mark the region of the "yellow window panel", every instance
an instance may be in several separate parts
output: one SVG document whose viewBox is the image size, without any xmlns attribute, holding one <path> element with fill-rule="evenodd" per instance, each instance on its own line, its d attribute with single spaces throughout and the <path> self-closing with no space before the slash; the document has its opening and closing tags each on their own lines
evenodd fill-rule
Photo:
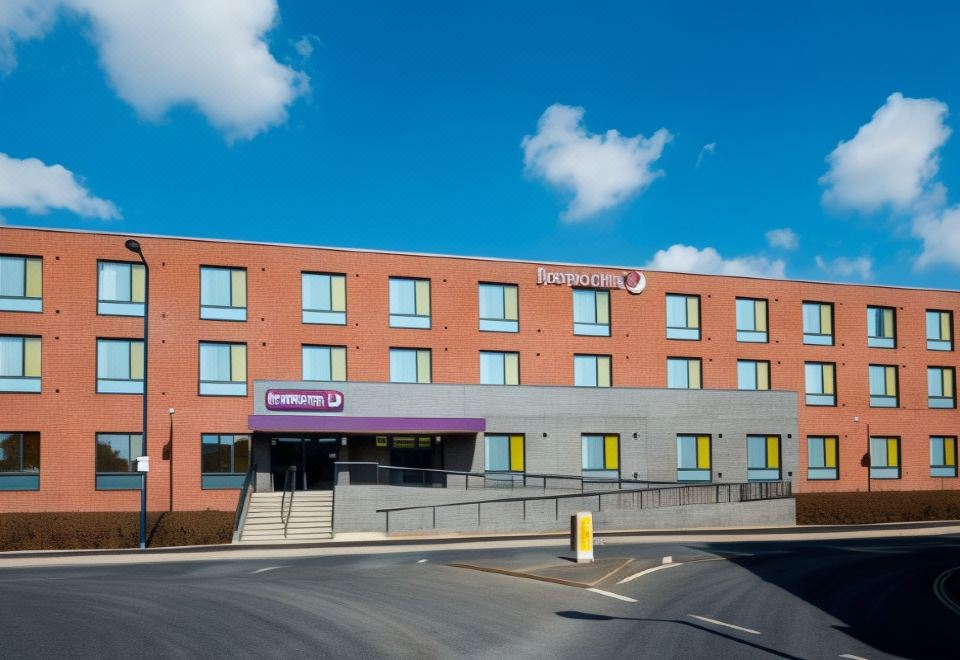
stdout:
<svg viewBox="0 0 960 660">
<path fill-rule="evenodd" d="M 24 360 L 24 377 L 38 378 L 41 377 L 41 342 L 40 338 L 24 338 L 23 342 Z"/>
<path fill-rule="evenodd" d="M 770 390 L 769 379 L 770 364 L 766 362 L 756 362 L 757 373 L 756 376 L 758 390 Z"/>
<path fill-rule="evenodd" d="M 687 297 L 686 301 L 687 307 L 687 328 L 700 328 L 699 315 L 699 299 L 696 297 Z"/>
<path fill-rule="evenodd" d="M 896 438 L 887 438 L 887 466 L 892 467 L 899 467 L 899 460 L 898 443 Z"/>
<path fill-rule="evenodd" d="M 516 286 L 503 286 L 504 308 L 504 316 L 506 320 L 518 320 L 518 291 Z"/>
<path fill-rule="evenodd" d="M 896 367 L 888 366 L 885 369 L 885 394 L 888 396 L 896 396 Z"/>
<path fill-rule="evenodd" d="M 833 437 L 828 437 L 824 439 L 824 451 L 825 467 L 830 468 L 837 468 L 837 438 Z"/>
<path fill-rule="evenodd" d="M 334 381 L 346 381 L 346 349 L 341 347 L 331 349 L 330 353 L 331 357 L 331 379 Z"/>
<path fill-rule="evenodd" d="M 31 298 L 42 298 L 42 260 L 37 258 L 26 258 L 25 289 L 25 296 Z"/>
<path fill-rule="evenodd" d="M 131 302 L 138 303 L 143 303 L 145 300 L 146 289 L 145 274 L 145 267 L 141 264 L 135 264 L 131 266 Z"/>
<path fill-rule="evenodd" d="M 943 386 L 942 384 L 943 395 L 946 397 L 954 397 L 954 371 L 951 369 L 943 369 L 942 374 Z"/>
<path fill-rule="evenodd" d="M 430 316 L 430 282 L 426 280 L 417 280 L 415 283 L 415 314 L 423 316 Z"/>
<path fill-rule="evenodd" d="M 834 394 L 834 364 L 821 364 L 823 381 L 823 393 L 830 395 Z"/>
<path fill-rule="evenodd" d="M 940 312 L 940 338 L 945 341 L 952 341 L 951 315 L 948 313 Z"/>
<path fill-rule="evenodd" d="M 688 360 L 688 373 L 689 389 L 701 389 L 702 385 L 701 380 L 701 362 L 698 360 Z"/>
<path fill-rule="evenodd" d="M 604 435 L 604 468 L 608 470 L 619 470 L 619 437 L 616 435 Z"/>
<path fill-rule="evenodd" d="M 504 357 L 504 366 L 505 384 L 510 385 L 519 385 L 519 354 L 513 353 L 507 353 Z"/>
<path fill-rule="evenodd" d="M 510 470 L 520 472 L 524 471 L 524 436 L 520 435 L 511 435 L 509 440 L 510 458 Z"/>
<path fill-rule="evenodd" d="M 763 332 L 767 331 L 767 300 L 755 300 L 755 327 L 757 331 Z"/>
<path fill-rule="evenodd" d="M 956 466 L 956 439 L 952 437 L 948 437 L 943 439 L 944 447 L 944 464 L 948 466 Z"/>
<path fill-rule="evenodd" d="M 697 469 L 710 469 L 711 465 L 710 460 L 710 437 L 706 435 L 697 436 Z"/>
<path fill-rule="evenodd" d="M 144 344 L 140 341 L 130 341 L 130 378 L 133 380 L 142 380 L 144 377 Z"/>
<path fill-rule="evenodd" d="M 247 378 L 246 375 L 246 346 L 241 344 L 235 344 L 230 346 L 231 366 L 231 380 L 234 382 L 245 382 Z"/>
<path fill-rule="evenodd" d="M 387 436 L 376 436 L 375 443 L 377 447 L 387 447 Z"/>
<path fill-rule="evenodd" d="M 773 469 L 779 469 L 780 465 L 780 438 L 777 436 L 768 436 L 766 440 L 767 462 L 767 467 Z"/>
<path fill-rule="evenodd" d="M 346 302 L 345 298 L 346 278 L 342 276 L 331 276 L 331 311 L 340 312 L 345 312 Z"/>
<path fill-rule="evenodd" d="M 610 387 L 611 383 L 610 370 L 610 356 L 597 356 L 597 383 L 599 387 Z"/>
<path fill-rule="evenodd" d="M 247 298 L 246 271 L 242 270 L 231 270 L 231 307 L 243 308 L 247 306 Z"/>
<path fill-rule="evenodd" d="M 417 350 L 417 383 L 431 383 L 431 354 L 429 350 Z"/>
<path fill-rule="evenodd" d="M 820 307 L 821 334 L 829 335 L 833 335 L 832 322 L 832 309 L 830 305 L 826 304 L 822 304 Z"/>
<path fill-rule="evenodd" d="M 431 437 L 418 437 L 418 447 L 423 448 L 429 448 L 431 445 Z"/>
<path fill-rule="evenodd" d="M 609 324 L 609 292 L 603 291 L 595 292 L 596 322 L 599 324 Z"/>
<path fill-rule="evenodd" d="M 885 308 L 882 310 L 883 326 L 883 337 L 888 338 L 892 338 L 894 329 L 894 310 L 890 308 Z"/>
</svg>

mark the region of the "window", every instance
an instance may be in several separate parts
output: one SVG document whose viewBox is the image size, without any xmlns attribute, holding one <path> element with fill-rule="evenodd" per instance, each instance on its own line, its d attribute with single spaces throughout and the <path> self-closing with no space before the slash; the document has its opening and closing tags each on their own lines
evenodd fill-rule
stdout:
<svg viewBox="0 0 960 660">
<path fill-rule="evenodd" d="M 40 459 L 40 434 L 35 432 L 0 432 L 0 491 L 21 490 L 38 490 L 40 486 L 39 481 Z"/>
<path fill-rule="evenodd" d="M 142 456 L 142 434 L 98 433 L 96 437 L 96 489 L 101 490 L 140 490 L 142 483 L 142 475 L 137 472 L 137 457 Z"/>
<path fill-rule="evenodd" d="M 869 365 L 869 379 L 870 407 L 898 407 L 898 374 L 897 367 L 893 365 Z"/>
<path fill-rule="evenodd" d="M 0 336 L 0 392 L 22 392 L 37 393 L 41 392 L 41 339 L 37 337 L 13 336 Z"/>
<path fill-rule="evenodd" d="M 955 385 L 955 370 L 951 367 L 928 367 L 928 408 L 956 408 Z"/>
<path fill-rule="evenodd" d="M 668 294 L 666 300 L 667 339 L 700 340 L 700 296 Z"/>
<path fill-rule="evenodd" d="M 98 290 L 97 313 L 101 315 L 134 316 L 144 316 L 146 288 L 146 272 L 143 264 L 120 262 L 98 261 Z"/>
<path fill-rule="evenodd" d="M 836 406 L 835 381 L 835 365 L 831 363 L 806 362 L 805 367 L 805 401 L 808 406 Z"/>
<path fill-rule="evenodd" d="M 487 434 L 485 438 L 485 471 L 490 472 L 525 472 L 525 437 L 521 434 Z"/>
<path fill-rule="evenodd" d="M 114 339 L 97 339 L 97 393 L 144 394 L 144 345 L 142 340 Z"/>
<path fill-rule="evenodd" d="M 833 303 L 803 302 L 803 343 L 815 345 L 834 345 L 833 326 Z"/>
<path fill-rule="evenodd" d="M 211 320 L 246 321 L 247 317 L 247 274 L 245 269 L 237 268 L 200 266 L 201 281 L 201 301 L 200 318 Z"/>
<path fill-rule="evenodd" d="M 247 396 L 247 345 L 242 343 L 226 343 L 200 342 L 199 355 L 200 363 L 199 395 L 232 396 Z"/>
<path fill-rule="evenodd" d="M 931 477 L 957 477 L 957 446 L 956 437 L 938 436 L 932 436 L 930 439 L 930 455 Z"/>
<path fill-rule="evenodd" d="M 250 448 L 250 436 L 243 435 L 202 434 L 201 439 L 201 467 L 202 479 L 201 483 L 203 489 L 216 489 L 241 488 L 249 468 Z"/>
<path fill-rule="evenodd" d="M 581 289 L 573 289 L 573 298 L 574 335 L 601 336 L 610 336 L 610 310 L 609 291 L 603 290 Z"/>
<path fill-rule="evenodd" d="M 597 479 L 615 480 L 619 479 L 620 473 L 620 439 L 618 434 L 583 434 L 581 438 L 582 448 L 582 476 Z"/>
<path fill-rule="evenodd" d="M 737 364 L 738 372 L 738 389 L 743 390 L 770 390 L 770 361 L 738 360 Z"/>
<path fill-rule="evenodd" d="M 838 480 L 838 436 L 808 436 L 808 472 L 807 479 L 812 480 Z"/>
<path fill-rule="evenodd" d="M 390 381 L 396 383 L 431 383 L 431 349 L 418 349 L 390 348 Z"/>
<path fill-rule="evenodd" d="M 867 342 L 869 347 L 888 348 L 895 348 L 895 309 L 888 307 L 875 307 L 869 306 L 867 310 Z"/>
<path fill-rule="evenodd" d="M 430 329 L 431 325 L 430 279 L 389 278 L 389 323 L 390 327 Z"/>
<path fill-rule="evenodd" d="M 574 355 L 574 385 L 585 387 L 611 387 L 611 357 L 607 355 Z"/>
<path fill-rule="evenodd" d="M 346 381 L 346 346 L 324 346 L 302 345 L 302 378 L 306 381 L 335 381 L 339 382 Z"/>
<path fill-rule="evenodd" d="M 480 331 L 511 332 L 519 332 L 518 313 L 518 286 L 510 284 L 479 283 L 479 327 Z"/>
<path fill-rule="evenodd" d="M 677 435 L 677 481 L 711 481 L 711 435 Z"/>
<path fill-rule="evenodd" d="M 0 311 L 42 312 L 42 261 L 40 257 L 28 257 L 8 255 L 0 255 Z"/>
<path fill-rule="evenodd" d="M 747 435 L 747 444 L 748 481 L 760 481 L 779 480 L 781 476 L 781 458 L 780 435 Z"/>
<path fill-rule="evenodd" d="M 767 299 L 736 298 L 736 334 L 738 342 L 768 343 L 768 326 Z"/>
<path fill-rule="evenodd" d="M 870 437 L 870 479 L 900 479 L 900 438 L 894 437 Z"/>
<path fill-rule="evenodd" d="M 310 324 L 323 324 L 346 325 L 346 276 L 342 274 L 333 274 L 311 273 L 303 272 L 301 276 L 302 298 L 302 322 Z"/>
<path fill-rule="evenodd" d="M 667 387 L 671 389 L 702 389 L 701 368 L 702 359 L 696 358 L 668 358 L 667 363 Z"/>
<path fill-rule="evenodd" d="M 519 353 L 513 352 L 500 352 L 480 351 L 480 383 L 491 385 L 519 385 Z"/>
<path fill-rule="evenodd" d="M 953 323 L 953 315 L 951 311 L 935 310 L 926 310 L 926 332 L 927 346 L 928 350 L 945 351 L 953 351 L 952 331 Z"/>
</svg>

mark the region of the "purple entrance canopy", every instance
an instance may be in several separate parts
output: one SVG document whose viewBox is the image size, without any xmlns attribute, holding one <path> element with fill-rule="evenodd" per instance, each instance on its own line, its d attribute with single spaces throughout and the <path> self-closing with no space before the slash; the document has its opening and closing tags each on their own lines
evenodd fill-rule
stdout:
<svg viewBox="0 0 960 660">
<path fill-rule="evenodd" d="M 366 433 L 402 433 L 483 432 L 486 428 L 486 418 L 428 418 L 406 417 L 356 417 L 332 415 L 249 415 L 249 426 L 252 431 L 337 432 Z"/>
</svg>

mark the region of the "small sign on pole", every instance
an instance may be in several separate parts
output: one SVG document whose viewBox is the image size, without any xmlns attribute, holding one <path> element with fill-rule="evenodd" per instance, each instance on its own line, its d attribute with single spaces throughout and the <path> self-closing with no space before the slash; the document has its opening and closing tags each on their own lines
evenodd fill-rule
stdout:
<svg viewBox="0 0 960 660">
<path fill-rule="evenodd" d="M 575 554 L 576 563 L 589 563 L 594 561 L 593 544 L 593 525 L 591 512 L 578 512 L 575 514 L 571 515 L 571 549 Z"/>
<path fill-rule="evenodd" d="M 144 473 L 149 472 L 149 456 L 140 456 L 136 457 L 137 465 L 137 472 L 142 472 Z"/>
</svg>

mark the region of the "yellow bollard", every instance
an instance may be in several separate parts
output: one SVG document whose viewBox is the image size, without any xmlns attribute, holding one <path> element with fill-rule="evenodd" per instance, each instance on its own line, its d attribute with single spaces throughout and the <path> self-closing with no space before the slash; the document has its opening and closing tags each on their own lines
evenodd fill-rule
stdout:
<svg viewBox="0 0 960 660">
<path fill-rule="evenodd" d="M 575 558 L 577 563 L 590 563 L 594 561 L 593 546 L 593 524 L 591 512 L 579 512 L 571 516 L 571 537 L 570 542 L 571 550 L 575 552 Z"/>
</svg>

